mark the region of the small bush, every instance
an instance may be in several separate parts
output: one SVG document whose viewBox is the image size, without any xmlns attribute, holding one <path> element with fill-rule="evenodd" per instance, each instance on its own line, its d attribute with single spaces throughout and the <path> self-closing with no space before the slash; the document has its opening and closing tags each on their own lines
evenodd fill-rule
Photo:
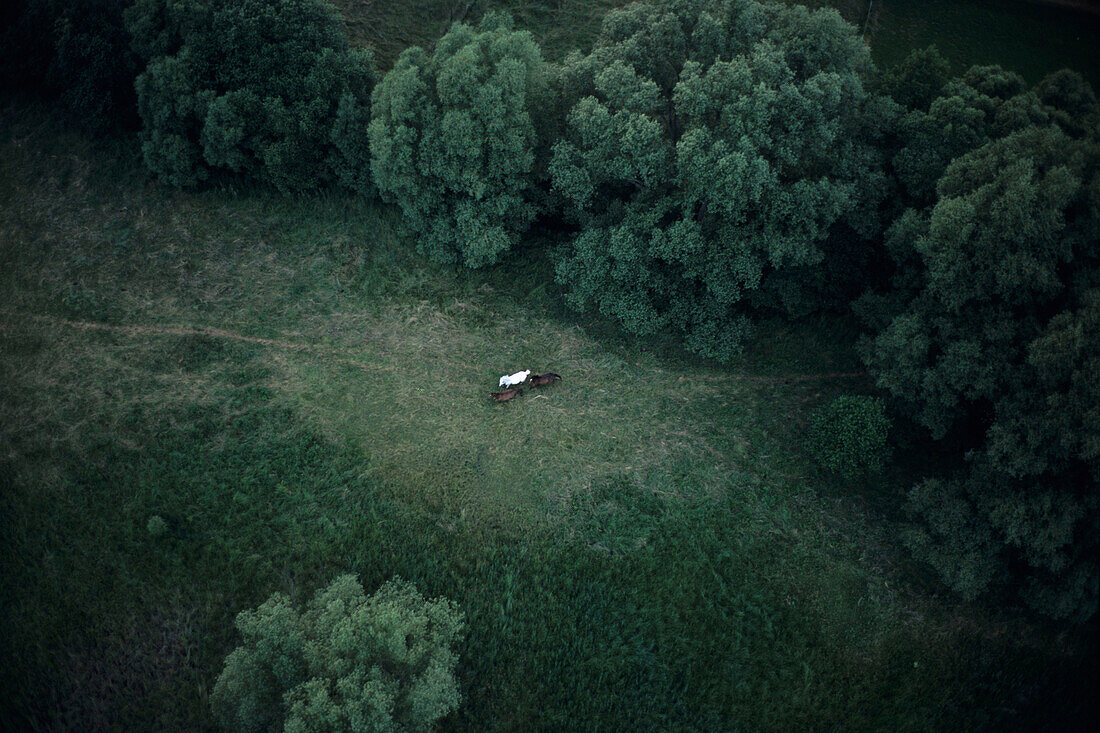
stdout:
<svg viewBox="0 0 1100 733">
<path fill-rule="evenodd" d="M 355 575 L 341 575 L 311 601 L 303 613 L 295 609 L 287 596 L 277 592 L 256 610 L 239 613 L 236 623 L 245 643 L 229 654 L 212 694 L 213 711 L 227 730 L 252 731 L 276 728 L 291 731 L 353 730 L 389 731 L 422 730 L 457 708 L 460 698 L 455 672 L 458 657 L 451 649 L 464 636 L 464 617 L 455 604 L 447 599 L 426 600 L 413 585 L 398 579 L 385 583 L 374 595 L 367 597 Z"/>
<path fill-rule="evenodd" d="M 849 479 L 857 478 L 882 471 L 889 454 L 886 443 L 891 424 L 885 412 L 884 402 L 879 398 L 861 395 L 844 395 L 835 399 L 826 406 L 816 411 L 811 419 L 810 436 L 810 450 L 816 460 L 828 470 Z"/>
<path fill-rule="evenodd" d="M 168 527 L 164 519 L 159 515 L 152 515 L 148 521 L 146 526 L 149 536 L 154 539 L 160 538 L 166 534 Z"/>
</svg>

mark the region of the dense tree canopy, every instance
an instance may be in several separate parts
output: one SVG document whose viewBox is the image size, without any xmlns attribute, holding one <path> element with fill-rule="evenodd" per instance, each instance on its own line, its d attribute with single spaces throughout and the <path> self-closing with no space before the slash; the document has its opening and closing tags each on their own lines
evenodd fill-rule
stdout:
<svg viewBox="0 0 1100 733">
<path fill-rule="evenodd" d="M 995 138 L 1042 120 L 1043 114 L 1036 97 L 1024 94 L 1024 80 L 1017 75 L 996 67 L 973 67 L 962 77 L 946 83 L 925 109 L 919 107 L 906 114 L 900 125 L 900 136 L 904 143 L 893 162 L 904 191 L 921 203 L 933 201 L 937 182 L 953 159 Z M 897 97 L 904 100 L 911 97 L 913 87 L 902 87 Z"/>
<path fill-rule="evenodd" d="M 138 105 L 142 121 L 142 148 L 146 165 L 165 182 L 186 187 L 203 180 L 216 170 L 250 174 L 283 190 L 307 189 L 339 175 L 343 181 L 363 190 L 367 184 L 358 173 L 368 158 L 360 128 L 365 125 L 365 112 L 373 82 L 372 53 L 348 47 L 339 15 L 325 0 L 138 0 L 127 14 L 135 48 L 149 63 L 137 80 Z"/>
<path fill-rule="evenodd" d="M 463 614 L 447 599 L 426 600 L 412 585 L 399 580 L 386 583 L 376 593 L 368 597 L 354 575 L 343 575 L 321 590 L 301 613 L 285 595 L 277 593 L 254 611 L 242 611 L 236 621 L 245 643 L 229 655 L 211 696 L 214 711 L 228 731 L 284 730 L 289 731 L 421 731 L 458 707 L 459 694 L 455 671 L 458 656 L 451 650 L 465 632 Z"/>
<path fill-rule="evenodd" d="M 461 261 L 471 268 L 497 262 L 534 218 L 533 190 L 536 184 L 536 157 L 539 144 L 539 118 L 547 105 L 548 76 L 540 51 L 529 31 L 514 31 L 508 16 L 489 13 L 477 28 L 456 23 L 429 54 L 418 46 L 406 50 L 374 91 L 370 137 L 373 176 L 383 196 L 399 205 L 423 252 L 440 262 Z"/>
<path fill-rule="evenodd" d="M 582 228 L 556 269 L 574 307 L 594 307 L 638 334 L 669 328 L 682 332 L 688 347 L 709 356 L 728 359 L 738 350 L 748 328 L 751 309 L 765 307 L 799 315 L 815 306 L 807 286 L 826 254 L 826 241 L 835 230 L 869 234 L 873 229 L 873 207 L 884 192 L 875 149 L 870 145 L 867 110 L 874 103 L 864 86 L 872 67 L 867 47 L 835 11 L 744 1 L 683 0 L 666 4 L 638 3 L 608 14 L 591 54 L 566 59 L 562 86 L 572 103 L 565 138 L 554 147 L 553 185 L 565 198 Z"/>
<path fill-rule="evenodd" d="M 123 15 L 131 0 L 17 0 L 5 4 L 5 11 L 0 17 L 0 88 L 17 89 L 57 100 L 66 116 L 90 132 L 101 135 L 132 132 L 137 122 L 134 82 L 139 70 L 139 60 L 131 50 Z"/>
<path fill-rule="evenodd" d="M 925 112 L 910 112 L 901 126 L 911 136 L 895 160 L 915 205 L 900 216 L 886 236 L 897 274 L 891 293 L 865 297 L 858 307 L 877 332 L 863 342 L 864 357 L 897 408 L 925 427 L 933 438 L 956 448 L 965 461 L 950 477 L 928 480 L 912 490 L 912 504 L 923 523 L 909 538 L 918 555 L 932 562 L 952 585 L 969 597 L 1012 580 L 1020 583 L 1025 601 L 1051 615 L 1085 617 L 1096 608 L 1097 485 L 1100 475 L 1096 438 L 1100 425 L 1096 390 L 1100 332 L 1095 326 L 1100 269 L 1100 152 L 1095 132 L 1096 101 L 1078 76 L 1059 72 L 1029 91 L 1018 77 L 994 67 L 979 67 L 948 83 Z"/>
</svg>

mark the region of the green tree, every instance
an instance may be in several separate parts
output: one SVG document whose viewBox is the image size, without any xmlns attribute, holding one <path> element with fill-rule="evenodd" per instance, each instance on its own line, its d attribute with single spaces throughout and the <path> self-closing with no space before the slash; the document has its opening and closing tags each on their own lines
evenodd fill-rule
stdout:
<svg viewBox="0 0 1100 733">
<path fill-rule="evenodd" d="M 373 176 L 383 197 L 399 204 L 409 227 L 416 233 L 419 249 L 435 260 L 448 263 L 459 261 L 472 269 L 499 261 L 536 216 L 537 152 L 550 89 L 547 67 L 530 32 L 513 30 L 510 17 L 489 13 L 476 28 L 456 22 L 430 54 L 417 46 L 406 50 L 374 90 L 369 134 Z"/>
<path fill-rule="evenodd" d="M 149 60 L 147 68 L 137 79 L 138 108 L 142 121 L 142 148 L 146 165 L 164 181 L 177 186 L 192 186 L 218 171 L 251 175 L 284 191 L 309 189 L 337 177 L 358 189 L 369 191 L 369 182 L 359 173 L 368 157 L 361 129 L 374 79 L 372 54 L 367 50 L 349 49 L 337 10 L 323 0 L 138 0 L 126 15 L 135 49 Z"/>
<path fill-rule="evenodd" d="M 7 4 L 0 25 L 0 83 L 4 87 L 47 97 L 56 103 L 65 116 L 90 132 L 100 135 L 131 131 L 137 127 L 136 99 L 134 85 L 139 69 L 139 59 L 131 50 L 123 16 L 130 0 L 19 0 Z"/>
<path fill-rule="evenodd" d="M 280 729 L 290 732 L 323 731 L 416 731 L 428 729 L 435 721 L 455 710 L 461 700 L 455 675 L 457 657 L 452 649 L 464 636 L 464 617 L 455 605 L 446 599 L 427 600 L 410 584 L 399 579 L 388 582 L 368 597 L 354 575 L 342 575 L 317 594 L 302 613 L 295 609 L 289 598 L 277 592 L 256 610 L 240 612 L 236 623 L 245 643 L 229 654 L 211 697 L 214 712 L 226 729 L 249 731 Z"/>
<path fill-rule="evenodd" d="M 879 90 L 908 110 L 918 110 L 927 111 L 934 100 L 939 97 L 950 78 L 950 66 L 947 60 L 941 55 L 936 46 L 932 45 L 926 48 L 913 50 L 901 63 L 882 71 L 879 82 Z"/>
<path fill-rule="evenodd" d="M 933 49 L 913 53 L 899 68 L 888 73 L 882 85 L 884 90 L 908 110 L 896 125 L 899 144 L 892 161 L 896 175 L 911 203 L 925 206 L 934 203 L 937 183 L 954 159 L 991 141 L 1032 126 L 1055 124 L 1072 136 L 1079 137 L 1096 124 L 1096 100 L 1086 82 L 1076 73 L 1064 71 L 1050 75 L 1033 90 L 1028 90 L 1021 76 L 996 66 L 973 66 L 958 78 L 945 80 L 946 64 Z"/>
<path fill-rule="evenodd" d="M 1098 486 L 1096 356 L 1100 351 L 1100 329 L 1095 328 L 1097 289 L 1100 279 L 1100 144 L 1081 120 L 1096 119 L 1096 100 L 1078 76 L 1060 72 L 1029 91 L 1016 76 L 983 66 L 946 85 L 929 109 L 970 110 L 951 118 L 937 118 L 944 134 L 928 134 L 940 148 L 926 159 L 939 161 L 957 143 L 961 152 L 936 177 L 932 204 L 907 209 L 888 230 L 887 249 L 897 268 L 892 292 L 865 298 L 858 308 L 874 331 L 861 345 L 863 356 L 896 408 L 927 429 L 931 438 L 960 459 L 947 476 L 922 482 L 910 493 L 910 506 L 918 523 L 908 537 L 910 546 L 965 597 L 1015 587 L 1025 602 L 1054 617 L 1088 618 L 1095 612 L 1097 595 L 1096 539 Z M 935 175 L 938 161 L 920 175 Z"/>
<path fill-rule="evenodd" d="M 1027 346 L 1023 362 L 1015 365 L 1010 384 L 996 404 L 983 449 L 974 451 L 965 468 L 946 480 L 927 480 L 910 491 L 911 508 L 921 522 L 910 530 L 908 540 L 917 555 L 936 567 L 951 586 L 970 599 L 988 590 L 1015 585 L 1023 601 L 1048 616 L 1085 621 L 1095 613 L 1098 589 L 1097 554 L 1100 532 L 1100 355 L 1100 288 L 1093 287 L 1080 296 L 1080 307 L 1056 315 Z"/>
<path fill-rule="evenodd" d="M 680 0 L 667 3 L 636 3 L 608 14 L 591 54 L 566 58 L 560 84 L 571 104 L 564 138 L 554 146 L 551 170 L 554 185 L 581 229 L 557 264 L 557 278 L 567 289 L 567 302 L 579 309 L 596 309 L 636 333 L 677 330 L 691 350 L 720 359 L 730 359 L 742 345 L 754 310 L 769 309 L 799 316 L 820 306 L 826 253 L 844 249 L 876 230 L 875 208 L 886 190 L 873 139 L 871 108 L 888 113 L 866 91 L 865 82 L 873 68 L 867 47 L 835 11 L 747 1 Z"/>
</svg>

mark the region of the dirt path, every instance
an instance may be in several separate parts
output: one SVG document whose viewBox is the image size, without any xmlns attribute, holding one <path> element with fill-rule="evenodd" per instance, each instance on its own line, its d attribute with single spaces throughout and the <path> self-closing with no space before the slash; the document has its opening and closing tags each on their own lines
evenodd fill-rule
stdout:
<svg viewBox="0 0 1100 733">
<path fill-rule="evenodd" d="M 793 375 L 778 377 L 755 377 L 747 375 L 729 375 L 730 379 L 742 381 L 776 383 L 782 383 L 825 380 L 832 379 L 852 379 L 870 377 L 870 371 L 851 371 L 849 372 L 835 372 L 812 374 Z"/>
<path fill-rule="evenodd" d="M 41 314 L 36 314 L 0 309 L 0 315 L 10 320 L 33 320 L 57 326 L 81 330 L 111 332 L 139 336 L 202 336 L 227 339 L 259 345 L 305 352 L 326 356 L 340 363 L 366 370 L 372 369 L 372 365 L 341 355 L 336 349 L 314 344 L 250 336 L 222 329 L 206 327 L 117 325 L 65 319 Z M 736 374 L 708 378 L 707 381 L 736 381 L 762 383 L 786 383 L 840 379 L 854 379 L 868 377 L 868 371 L 851 371 L 814 374 L 802 374 L 774 377 L 764 377 Z"/>
<path fill-rule="evenodd" d="M 0 309 L 0 315 L 11 320 L 25 319 L 39 321 L 58 326 L 82 330 L 114 332 L 138 336 L 202 336 L 227 339 L 266 346 L 308 352 L 329 357 L 338 362 L 366 370 L 372 369 L 370 365 L 341 355 L 334 349 L 319 345 L 249 336 L 222 329 L 202 327 L 117 325 L 83 321 L 77 321 L 44 315 L 24 313 Z"/>
</svg>

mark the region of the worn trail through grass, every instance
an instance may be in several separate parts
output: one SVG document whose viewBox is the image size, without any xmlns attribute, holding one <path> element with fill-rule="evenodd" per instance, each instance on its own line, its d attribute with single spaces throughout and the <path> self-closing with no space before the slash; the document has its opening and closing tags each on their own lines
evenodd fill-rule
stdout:
<svg viewBox="0 0 1100 733">
<path fill-rule="evenodd" d="M 0 316 L 11 320 L 30 319 L 58 326 L 82 330 L 108 331 L 139 336 L 201 336 L 234 340 L 242 342 L 306 352 L 330 358 L 337 362 L 367 370 L 377 369 L 376 365 L 343 356 L 338 350 L 323 345 L 250 336 L 215 327 L 129 325 L 111 324 L 65 319 L 46 315 L 0 309 Z M 783 376 L 769 377 L 744 374 L 733 374 L 700 378 L 707 381 L 743 381 L 761 383 L 782 383 L 836 379 L 857 379 L 869 376 L 868 371 L 848 371 L 811 374 L 794 374 Z"/>
</svg>

